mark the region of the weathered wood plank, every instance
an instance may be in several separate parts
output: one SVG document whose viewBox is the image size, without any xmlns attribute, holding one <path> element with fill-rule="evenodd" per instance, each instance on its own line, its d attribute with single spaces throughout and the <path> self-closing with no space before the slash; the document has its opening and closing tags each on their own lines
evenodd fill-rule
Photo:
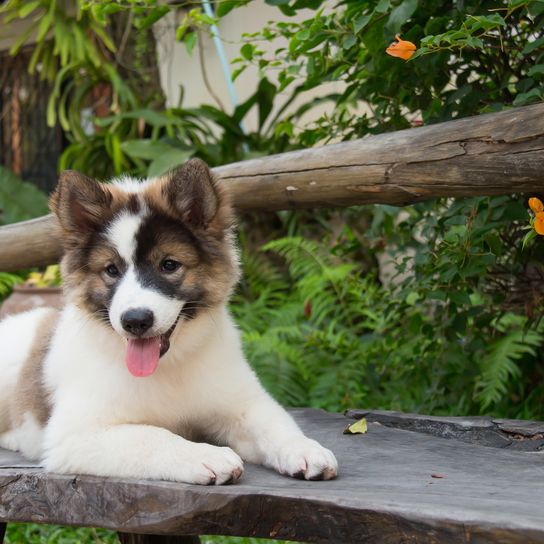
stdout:
<svg viewBox="0 0 544 544">
<path fill-rule="evenodd" d="M 437 197 L 455 197 L 544 191 L 544 103 L 511 110 L 364 138 L 359 140 L 261 158 L 215 168 L 215 174 L 229 186 L 236 207 L 240 210 L 275 210 L 297 208 L 348 206 L 367 203 L 403 205 Z M 53 229 L 51 215 L 33 221 L 0 228 L 0 270 L 13 270 L 55 262 L 60 256 L 59 235 Z"/>
<path fill-rule="evenodd" d="M 460 441 L 492 447 L 506 448 L 510 450 L 529 451 L 544 451 L 544 422 L 515 420 L 496 419 L 484 416 L 468 417 L 440 417 L 396 412 L 392 411 L 366 410 L 355 409 L 346 411 L 347 416 L 354 419 L 365 417 L 371 422 L 377 422 L 383 425 L 400 429 L 404 429 L 446 438 L 454 438 Z"/>
<path fill-rule="evenodd" d="M 343 435 L 343 430 L 353 418 L 312 410 L 300 410 L 292 412 L 305 430 L 335 452 L 341 465 L 338 479 L 328 482 L 307 482 L 283 477 L 263 468 L 249 465 L 239 484 L 222 487 L 203 487 L 164 482 L 121 480 L 84 476 L 66 476 L 46 474 L 39 468 L 14 468 L 13 454 L 6 459 L 7 468 L 0 469 L 0 520 L 25 521 L 108 527 L 119 531 L 154 534 L 219 534 L 269 537 L 314 542 L 390 544 L 400 542 L 497 543 L 544 543 L 544 453 L 528 452 L 464 442 L 455 436 L 450 439 L 411 430 L 407 430 L 371 421 L 366 435 Z M 510 428 L 527 429 L 536 434 L 518 440 L 532 440 L 544 423 L 509 422 Z M 478 422 L 445 418 L 447 425 L 470 426 Z"/>
</svg>

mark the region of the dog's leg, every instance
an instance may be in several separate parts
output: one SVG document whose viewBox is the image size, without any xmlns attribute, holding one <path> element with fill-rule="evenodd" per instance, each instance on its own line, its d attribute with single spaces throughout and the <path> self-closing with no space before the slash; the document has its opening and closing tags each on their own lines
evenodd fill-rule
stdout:
<svg viewBox="0 0 544 544">
<path fill-rule="evenodd" d="M 89 474 L 104 476 L 159 479 L 206 485 L 231 483 L 239 478 L 243 471 L 243 463 L 239 456 L 228 447 L 218 447 L 207 444 L 191 442 L 162 428 L 146 425 L 126 424 L 68 432 L 60 431 L 58 423 L 52 420 L 46 436 L 44 462 L 46 469 L 53 472 Z"/>
<path fill-rule="evenodd" d="M 337 476 L 338 466 L 334 454 L 316 441 L 305 436 L 293 419 L 279 404 L 263 392 L 252 400 L 237 405 L 243 406 L 243 411 L 237 414 L 235 418 L 221 430 L 217 429 L 219 436 L 245 460 L 273 468 L 279 472 L 294 477 L 310 480 L 332 479 Z"/>
</svg>

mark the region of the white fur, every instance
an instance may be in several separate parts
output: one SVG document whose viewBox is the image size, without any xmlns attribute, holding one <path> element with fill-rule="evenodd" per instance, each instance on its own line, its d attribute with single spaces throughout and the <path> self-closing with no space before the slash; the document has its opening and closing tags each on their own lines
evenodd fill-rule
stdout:
<svg viewBox="0 0 544 544">
<path fill-rule="evenodd" d="M 143 180 L 138 179 L 127 175 L 123 175 L 116 178 L 111 181 L 115 185 L 126 192 L 133 193 L 141 193 L 148 186 L 154 182 L 156 178 L 151 178 Z"/>
<path fill-rule="evenodd" d="M 222 308 L 180 324 L 171 338 L 173 348 L 163 357 L 155 374 L 143 379 L 132 376 L 124 366 L 125 339 L 90 318 L 72 304 L 64 310 L 45 365 L 47 387 L 53 394 L 53 413 L 45 430 L 43 444 L 35 445 L 42 434 L 30 425 L 18 429 L 2 444 L 33 458 L 43 449 L 45 466 L 50 471 L 66 473 L 83 473 L 110 476 L 163 479 L 202 484 L 213 482 L 219 484 L 237 477 L 243 469 L 242 459 L 271 467 L 283 473 L 293 474 L 301 471 L 308 479 L 325 471 L 325 478 L 336 475 L 337 463 L 332 453 L 304 435 L 292 419 L 263 389 L 243 357 L 238 332 L 226 310 Z M 179 435 L 189 435 L 192 429 L 202 432 L 227 448 L 191 442 Z M 7 392 L 4 381 L 10 358 L 3 356 L 1 360 L 2 391 Z M 23 331 L 19 330 L 19 341 L 23 340 Z M 7 340 L 0 334 L 0 343 Z"/>
<path fill-rule="evenodd" d="M 175 322 L 186 301 L 178 300 L 165 296 L 158 291 L 143 287 L 137 277 L 134 264 L 136 249 L 136 236 L 147 213 L 144 207 L 144 211 L 139 214 L 124 213 L 117 217 L 108 229 L 107 234 L 110 241 L 115 247 L 120 256 L 129 265 L 115 292 L 109 311 L 110 320 L 115 330 L 122 336 L 128 335 L 122 325 L 121 320 L 122 314 L 131 309 L 145 308 L 153 312 L 154 318 L 154 325 L 145 335 L 151 337 L 166 333 Z"/>
<path fill-rule="evenodd" d="M 0 447 L 13 450 L 22 450 L 28 459 L 35 460 L 40 460 L 43 453 L 43 440 L 44 430 L 30 412 L 23 415 L 23 422 L 21 425 L 1 434 L 0 435 Z"/>
<path fill-rule="evenodd" d="M 44 315 L 48 313 L 49 309 L 41 308 L 5 318 L 0 324 L 0 384 L 2 393 L 0 395 L 0 434 L 10 428 L 9 414 L 11 401 L 9 393 L 14 390 L 22 366 L 29 355 L 38 325 L 43 319 Z"/>
<path fill-rule="evenodd" d="M 107 230 L 106 234 L 110 241 L 116 248 L 119 254 L 126 262 L 132 262 L 136 249 L 136 236 L 142 222 L 143 214 L 135 214 L 123 213 L 114 220 Z"/>
<path fill-rule="evenodd" d="M 290 475 L 301 473 L 308 479 L 322 474 L 326 479 L 336 476 L 337 462 L 332 453 L 304 435 L 290 416 L 264 390 L 244 358 L 237 330 L 225 306 L 205 311 L 192 320 L 179 322 L 170 339 L 171 349 L 161 358 L 157 372 L 145 378 L 133 377 L 124 364 L 127 343 L 120 322 L 120 314 L 133 306 L 153 309 L 157 331 L 174 323 L 183 303 L 144 288 L 139 283 L 131 262 L 134 249 L 130 244 L 141 218 L 123 215 L 108 233 L 130 265 L 113 298 L 110 315 L 114 330 L 99 323 L 72 303 L 63 310 L 44 363 L 45 382 L 52 401 L 52 414 L 45 429 L 40 429 L 28 413 L 23 425 L 0 435 L 0 443 L 33 458 L 41 455 L 47 469 L 54 472 L 171 480 L 198 484 L 221 483 L 237 479 L 243 471 L 243 460 L 263 464 Z M 0 325 L 0 386 L 2 393 L 0 416 L 8 404 L 20 368 L 27 355 L 40 315 L 40 310 L 9 319 Z M 189 441 L 195 433 L 204 435 L 219 446 Z"/>
<path fill-rule="evenodd" d="M 109 310 L 110 320 L 115 330 L 121 335 L 126 335 L 121 323 L 121 315 L 129 309 L 144 308 L 151 310 L 154 316 L 154 324 L 146 336 L 153 337 L 164 333 L 172 327 L 184 305 L 185 301 L 168 297 L 155 290 L 142 287 L 137 278 L 133 265 L 130 265 L 116 290 Z"/>
</svg>

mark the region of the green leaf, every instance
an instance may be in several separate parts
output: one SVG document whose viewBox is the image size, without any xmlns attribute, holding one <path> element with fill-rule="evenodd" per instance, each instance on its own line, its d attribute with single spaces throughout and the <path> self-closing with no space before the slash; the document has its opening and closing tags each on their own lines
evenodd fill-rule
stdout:
<svg viewBox="0 0 544 544">
<path fill-rule="evenodd" d="M 20 18 L 25 18 L 37 8 L 42 4 L 39 0 L 35 0 L 33 1 L 27 2 L 22 5 L 18 13 Z"/>
<path fill-rule="evenodd" d="M 139 140 L 128 140 L 122 143 L 121 146 L 122 151 L 134 158 L 138 158 L 148 160 L 154 160 L 163 154 L 165 154 L 177 149 L 166 143 L 154 140 L 144 139 Z"/>
<path fill-rule="evenodd" d="M 248 2 L 248 0 L 221 0 L 216 9 L 216 13 L 217 17 L 223 17 L 229 13 L 229 12 L 238 7 L 246 5 Z"/>
<path fill-rule="evenodd" d="M 240 52 L 240 53 L 244 59 L 251 61 L 253 59 L 253 55 L 254 53 L 255 47 L 253 44 L 247 43 L 241 47 Z"/>
<path fill-rule="evenodd" d="M 475 49 L 479 49 L 483 50 L 484 49 L 484 45 L 483 41 L 479 38 L 473 36 L 469 36 L 464 40 L 467 45 Z"/>
<path fill-rule="evenodd" d="M 276 87 L 265 78 L 260 81 L 257 93 L 257 101 L 259 112 L 259 130 L 262 130 L 264 124 L 273 108 L 274 103 L 274 99 L 276 95 Z"/>
<path fill-rule="evenodd" d="M 452 301 L 459 306 L 465 305 L 469 305 L 471 304 L 471 300 L 469 294 L 465 291 L 452 291 L 448 293 L 448 295 L 451 301 Z"/>
<path fill-rule="evenodd" d="M 413 291 L 406 296 L 405 301 L 408 305 L 412 306 L 419 300 L 420 296 L 418 292 L 414 291 Z"/>
<path fill-rule="evenodd" d="M 365 28 L 372 18 L 372 14 L 368 14 L 366 15 L 362 15 L 355 20 L 354 23 L 354 33 L 357 34 L 364 28 Z"/>
<path fill-rule="evenodd" d="M 534 66 L 528 71 L 528 75 L 532 77 L 539 75 L 544 74 L 544 64 L 538 64 Z"/>
<path fill-rule="evenodd" d="M 513 102 L 513 106 L 519 106 L 539 101 L 542 97 L 541 90 L 537 88 L 534 88 L 527 92 L 518 94 L 515 98 Z"/>
<path fill-rule="evenodd" d="M 544 46 L 544 36 L 541 37 L 531 42 L 527 43 L 522 51 L 523 54 L 528 54 L 541 47 Z"/>
<path fill-rule="evenodd" d="M 343 37 L 342 44 L 343 49 L 347 50 L 354 46 L 357 42 L 357 39 L 355 35 L 351 34 Z"/>
<path fill-rule="evenodd" d="M 377 13 L 385 13 L 389 10 L 390 6 L 390 0 L 379 0 L 378 4 L 374 10 Z"/>
<path fill-rule="evenodd" d="M 364 434 L 368 432 L 367 420 L 364 417 L 354 423 L 349 425 L 343 432 L 343 434 Z"/>
<path fill-rule="evenodd" d="M 302 41 L 308 40 L 311 34 L 309 29 L 308 28 L 304 28 L 295 34 L 295 38 L 296 36 L 297 40 Z"/>
<path fill-rule="evenodd" d="M 168 151 L 163 153 L 150 164 L 147 174 L 149 178 L 161 176 L 172 169 L 180 165 L 192 156 L 192 152 L 173 148 Z"/>
<path fill-rule="evenodd" d="M 390 30 L 395 34 L 399 33 L 402 27 L 414 13 L 418 6 L 418 0 L 403 0 L 397 7 L 393 9 L 386 24 L 386 28 Z"/>
<path fill-rule="evenodd" d="M 192 32 L 188 34 L 187 34 L 184 41 L 188 54 L 191 56 L 194 48 L 197 42 L 198 36 L 196 32 Z"/>
<path fill-rule="evenodd" d="M 538 236 L 536 232 L 532 227 L 523 238 L 522 246 L 522 250 L 526 250 L 525 249 L 532 240 Z"/>
<path fill-rule="evenodd" d="M 247 65 L 244 65 L 236 69 L 232 72 L 231 78 L 233 82 L 239 77 L 239 75 L 245 71 L 247 67 Z"/>
<path fill-rule="evenodd" d="M 135 27 L 139 30 L 144 30 L 152 26 L 156 22 L 162 18 L 168 13 L 170 12 L 170 7 L 167 5 L 160 5 L 153 8 L 149 14 L 143 19 L 135 18 Z"/>
<path fill-rule="evenodd" d="M 39 42 L 43 40 L 50 29 L 51 25 L 53 21 L 53 16 L 51 12 L 47 12 L 41 19 L 38 29 L 37 38 L 36 36 L 36 41 Z"/>
<path fill-rule="evenodd" d="M 0 165 L 0 224 L 8 224 L 34 218 L 46 214 L 48 209 L 46 195 L 39 190 L 35 185 L 22 181 L 19 177 L 6 167 Z"/>
</svg>

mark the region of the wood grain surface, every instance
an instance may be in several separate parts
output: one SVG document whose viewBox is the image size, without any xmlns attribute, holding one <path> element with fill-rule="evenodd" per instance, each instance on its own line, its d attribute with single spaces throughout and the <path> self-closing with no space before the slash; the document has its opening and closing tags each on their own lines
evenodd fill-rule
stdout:
<svg viewBox="0 0 544 544">
<path fill-rule="evenodd" d="M 215 168 L 214 172 L 228 187 L 238 210 L 276 210 L 298 208 L 351 206 L 356 204 L 375 203 L 404 205 L 431 198 L 544 192 L 544 103 L 489 114 L 364 138 L 358 140 L 250 160 Z M 50 215 L 34 220 L 0 228 L 0 270 L 8 271 L 55 262 L 61 256 L 60 240 Z"/>
<path fill-rule="evenodd" d="M 291 411 L 307 434 L 333 450 L 339 459 L 340 473 L 336 480 L 327 482 L 308 482 L 287 478 L 261 467 L 247 465 L 242 481 L 232 486 L 204 487 L 157 481 L 120 480 L 109 478 L 47 474 L 39 467 L 10 452 L 0 452 L 0 521 L 24 521 L 105 527 L 128 533 L 184 535 L 212 534 L 243 535 L 314 542 L 386 544 L 393 543 L 544 543 L 544 452 L 540 450 L 544 433 L 544 422 L 503 422 L 499 424 L 476 418 L 433 418 L 381 412 L 352 412 L 347 416 L 306 409 Z M 506 444 L 491 444 L 485 436 L 480 442 L 475 432 L 469 441 L 459 439 L 452 430 L 488 429 L 497 425 L 516 441 L 531 441 L 533 451 L 521 451 Z M 369 422 L 367 435 L 344 435 L 343 429 L 363 413 Z"/>
</svg>

